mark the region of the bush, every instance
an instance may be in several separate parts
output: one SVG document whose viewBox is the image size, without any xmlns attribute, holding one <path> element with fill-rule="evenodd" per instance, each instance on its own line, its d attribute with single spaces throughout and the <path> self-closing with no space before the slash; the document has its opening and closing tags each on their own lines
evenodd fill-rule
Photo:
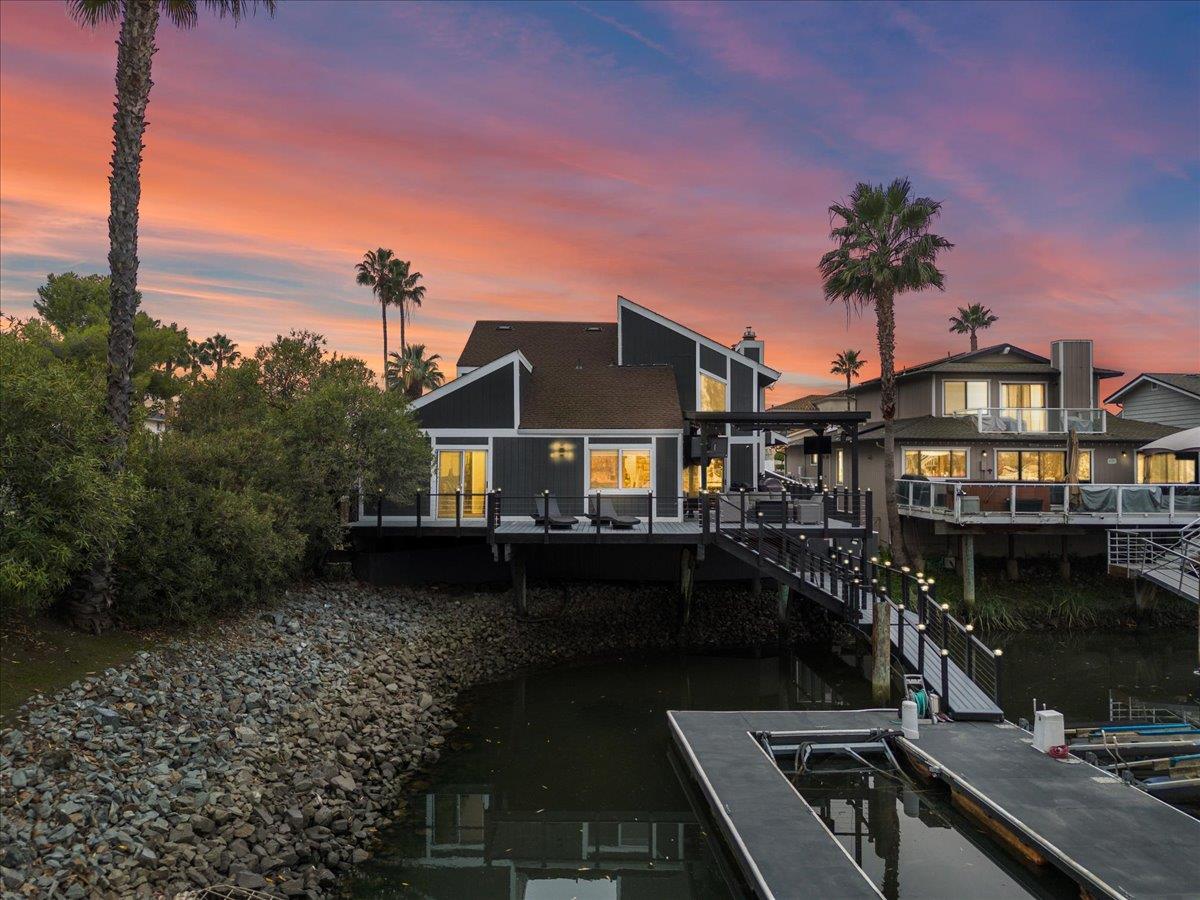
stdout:
<svg viewBox="0 0 1200 900">
<path fill-rule="evenodd" d="M 0 611 L 32 613 L 53 603 L 99 547 L 116 542 L 126 529 L 133 492 L 131 479 L 111 474 L 108 424 L 102 413 L 102 384 L 82 369 L 63 364 L 43 347 L 20 322 L 0 334 Z"/>
<path fill-rule="evenodd" d="M 265 601 L 296 577 L 304 541 L 283 498 L 257 486 L 242 468 L 245 456 L 239 449 L 269 443 L 265 434 L 244 431 L 195 435 L 166 433 L 161 439 L 143 438 L 137 452 L 144 482 L 134 511 L 135 537 L 123 545 L 116 560 L 117 613 L 123 620 L 137 624 L 190 621 Z"/>
</svg>

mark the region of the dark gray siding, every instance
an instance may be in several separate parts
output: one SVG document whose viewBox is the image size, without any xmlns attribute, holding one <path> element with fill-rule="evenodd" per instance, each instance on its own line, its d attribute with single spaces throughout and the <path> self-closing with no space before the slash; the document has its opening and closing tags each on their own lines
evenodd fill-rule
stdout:
<svg viewBox="0 0 1200 900">
<path fill-rule="evenodd" d="M 560 508 L 565 514 L 578 515 L 582 512 L 582 502 L 584 463 L 582 438 L 495 437 L 493 444 L 493 486 L 502 490 L 502 515 L 527 515 L 533 512 L 533 497 L 548 489 L 557 496 Z M 551 444 L 559 445 L 560 452 L 551 457 Z"/>
<path fill-rule="evenodd" d="M 512 366 L 505 366 L 496 371 L 458 389 L 416 410 L 415 414 L 421 426 L 427 428 L 515 428 L 513 417 L 514 403 Z"/>
<path fill-rule="evenodd" d="M 474 446 L 479 445 L 486 446 L 489 439 L 485 436 L 469 436 L 467 437 L 436 437 L 434 442 L 438 445 L 453 445 Z"/>
<path fill-rule="evenodd" d="M 744 348 L 743 355 L 758 362 L 761 362 L 761 348 L 752 346 Z"/>
<path fill-rule="evenodd" d="M 742 412 L 754 411 L 755 403 L 755 382 L 754 371 L 747 366 L 731 360 L 730 396 L 729 401 L 731 410 Z M 734 434 L 739 435 L 753 434 L 752 430 L 734 429 Z"/>
<path fill-rule="evenodd" d="M 666 517 L 678 516 L 678 506 L 679 476 L 681 465 L 681 452 L 677 438 L 669 438 L 658 438 L 656 442 L 656 459 L 655 492 L 658 498 L 657 514 Z"/>
<path fill-rule="evenodd" d="M 529 395 L 530 381 L 531 373 L 518 363 L 518 370 L 520 399 L 522 406 Z M 521 425 L 518 421 L 517 426 Z"/>
<path fill-rule="evenodd" d="M 673 366 L 679 392 L 680 404 L 684 412 L 696 409 L 696 346 L 693 340 L 653 321 L 631 309 L 622 306 L 620 311 L 621 337 L 621 358 L 624 365 L 641 365 L 664 364 Z"/>
<path fill-rule="evenodd" d="M 730 444 L 730 486 L 739 485 L 745 485 L 753 489 L 757 486 L 757 480 L 755 476 L 755 454 L 757 450 L 757 444 L 738 444 Z"/>
<path fill-rule="evenodd" d="M 1092 395 L 1094 383 L 1091 341 L 1085 340 L 1066 340 L 1053 342 L 1051 356 L 1052 363 L 1061 371 L 1060 381 L 1059 400 L 1064 408 L 1089 408 L 1097 406 Z"/>
<path fill-rule="evenodd" d="M 728 378 L 727 367 L 727 356 L 701 344 L 699 348 L 699 361 L 702 369 L 712 374 L 717 375 L 724 379 Z"/>
</svg>

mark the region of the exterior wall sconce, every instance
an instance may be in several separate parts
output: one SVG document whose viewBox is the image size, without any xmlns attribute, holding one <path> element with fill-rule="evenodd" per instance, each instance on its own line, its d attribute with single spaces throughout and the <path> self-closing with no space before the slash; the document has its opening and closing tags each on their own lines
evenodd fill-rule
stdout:
<svg viewBox="0 0 1200 900">
<path fill-rule="evenodd" d="M 550 445 L 550 459 L 555 462 L 566 461 L 572 461 L 575 456 L 575 443 L 568 441 L 553 441 Z"/>
</svg>

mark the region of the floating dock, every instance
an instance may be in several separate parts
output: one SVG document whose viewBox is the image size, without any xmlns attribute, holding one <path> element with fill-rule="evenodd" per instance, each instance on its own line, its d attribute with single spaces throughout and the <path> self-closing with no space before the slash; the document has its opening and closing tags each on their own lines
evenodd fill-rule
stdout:
<svg viewBox="0 0 1200 900">
<path fill-rule="evenodd" d="M 953 722 L 922 726 L 917 740 L 900 737 L 897 711 L 889 710 L 734 712 L 670 711 L 668 717 L 673 738 L 753 893 L 765 899 L 810 896 L 879 898 L 880 892 L 827 829 L 775 762 L 769 749 L 800 742 L 855 743 L 885 738 L 896 757 L 906 757 L 917 773 L 946 783 L 956 806 L 995 833 L 998 843 L 1031 865 L 1054 865 L 1094 898 L 1200 898 L 1200 822 L 1077 758 L 1059 761 L 1032 749 L 1032 735 L 1007 722 Z"/>
</svg>

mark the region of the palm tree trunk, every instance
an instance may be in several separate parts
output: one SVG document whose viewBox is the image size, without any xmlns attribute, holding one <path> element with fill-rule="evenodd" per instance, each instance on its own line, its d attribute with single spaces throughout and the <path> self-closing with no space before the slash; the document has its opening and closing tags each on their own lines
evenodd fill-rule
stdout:
<svg viewBox="0 0 1200 900">
<path fill-rule="evenodd" d="M 382 373 L 383 385 L 385 392 L 389 386 L 388 372 L 388 340 L 386 310 L 386 302 L 381 300 L 382 327 L 383 337 L 383 368 Z"/>
<path fill-rule="evenodd" d="M 971 329 L 969 334 L 970 346 L 970 351 L 978 351 L 978 342 L 977 335 L 975 329 Z"/>
<path fill-rule="evenodd" d="M 131 374 L 134 352 L 134 320 L 137 308 L 138 224 L 141 187 L 140 180 L 145 114 L 152 85 L 151 72 L 160 9 L 156 0 L 126 0 L 119 39 L 116 72 L 116 108 L 113 125 L 113 151 L 110 176 L 109 259 L 111 274 L 111 300 L 106 411 L 113 424 L 113 455 L 109 467 L 115 476 L 124 470 L 130 428 Z M 76 626 L 98 633 L 110 624 L 112 546 L 102 548 L 70 599 L 71 616 Z"/>
<path fill-rule="evenodd" d="M 895 338 L 894 298 L 890 293 L 878 299 L 876 303 L 877 323 L 877 339 L 881 365 L 880 388 L 881 412 L 884 424 L 884 463 L 885 507 L 893 552 L 902 564 L 907 564 L 909 560 L 900 521 L 896 491 L 894 422 L 896 407 L 896 385 L 894 363 Z"/>
<path fill-rule="evenodd" d="M 406 349 L 406 333 L 405 335 L 406 313 L 403 301 L 399 306 L 400 324 L 401 350 L 401 356 L 404 356 Z"/>
<path fill-rule="evenodd" d="M 846 400 L 846 407 L 847 411 L 851 411 L 851 399 L 848 393 L 851 387 L 851 375 L 848 371 L 846 374 L 846 389 L 847 393 Z"/>
</svg>

